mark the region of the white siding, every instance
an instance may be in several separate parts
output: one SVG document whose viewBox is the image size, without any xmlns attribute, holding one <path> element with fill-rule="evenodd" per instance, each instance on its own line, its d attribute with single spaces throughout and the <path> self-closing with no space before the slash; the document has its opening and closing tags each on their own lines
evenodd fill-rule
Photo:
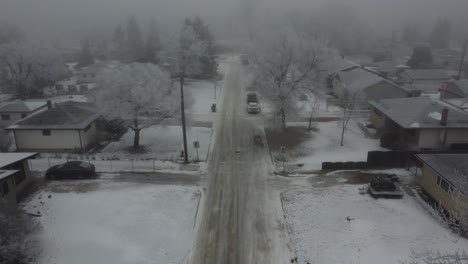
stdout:
<svg viewBox="0 0 468 264">
<path fill-rule="evenodd" d="M 440 131 L 437 129 L 422 129 L 419 134 L 419 138 L 418 145 L 419 148 L 436 149 L 440 147 L 441 147 Z"/>
<path fill-rule="evenodd" d="M 448 130 L 440 129 L 424 129 L 420 131 L 419 141 L 418 144 L 419 148 L 427 148 L 436 149 L 444 147 L 449 148 L 453 144 L 468 144 L 468 135 L 467 137 L 468 131 L 465 129 L 446 129 Z"/>
<path fill-rule="evenodd" d="M 15 135 L 16 143 L 19 151 L 26 150 L 52 150 L 63 151 L 61 150 L 70 151 L 79 151 L 81 148 L 79 135 L 77 130 L 51 130 L 51 136 L 42 136 L 42 130 L 16 130 Z"/>
<path fill-rule="evenodd" d="M 83 148 L 85 149 L 94 145 L 97 141 L 97 135 L 96 122 L 93 122 L 90 126 L 90 127 L 87 131 L 81 130 L 80 132 Z"/>
</svg>

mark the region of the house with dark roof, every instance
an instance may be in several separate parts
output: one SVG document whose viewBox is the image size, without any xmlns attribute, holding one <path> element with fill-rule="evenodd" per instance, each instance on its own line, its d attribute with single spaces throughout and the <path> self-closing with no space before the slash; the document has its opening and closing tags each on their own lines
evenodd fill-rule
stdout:
<svg viewBox="0 0 468 264">
<path fill-rule="evenodd" d="M 333 92 L 338 97 L 342 97 L 351 94 L 359 94 L 362 99 L 362 107 L 368 107 L 367 101 L 371 100 L 377 100 L 389 98 L 398 98 L 407 97 L 412 94 L 406 89 L 379 76 L 361 68 L 355 68 L 350 70 L 339 72 L 333 83 Z"/>
<path fill-rule="evenodd" d="M 7 130 L 13 131 L 16 143 L 17 151 L 44 151 L 67 152 L 84 152 L 95 146 L 97 142 L 97 121 L 100 116 L 96 108 L 93 104 L 85 102 L 67 101 L 53 105 L 49 101 L 48 109 L 44 111 L 26 118 L 8 127 Z"/>
<path fill-rule="evenodd" d="M 465 221 L 463 225 L 468 226 L 468 154 L 420 154 L 415 156 L 422 162 L 421 188 L 424 192 L 459 221 Z"/>
<path fill-rule="evenodd" d="M 369 120 L 373 127 L 376 128 L 377 134 L 381 139 L 382 145 L 387 148 L 403 150 L 443 150 L 459 148 L 466 148 L 468 141 L 468 113 L 447 104 L 441 101 L 431 99 L 430 97 L 425 96 L 419 97 L 393 99 L 386 99 L 369 102 L 371 108 L 369 112 Z"/>
<path fill-rule="evenodd" d="M 14 100 L 16 101 L 7 102 L 0 105 L 0 127 L 6 127 L 30 115 L 46 109 L 46 101 L 24 100 Z"/>
<path fill-rule="evenodd" d="M 29 166 L 28 159 L 34 158 L 39 153 L 0 153 L 0 201 L 6 202 L 7 205 L 15 206 L 17 202 L 21 197 L 24 193 L 26 189 L 31 182 L 31 175 Z"/>
<path fill-rule="evenodd" d="M 443 69 L 408 69 L 400 74 L 400 81 L 410 88 L 415 91 L 424 92 L 439 92 L 445 82 L 450 81 L 451 77 L 447 71 Z"/>
<path fill-rule="evenodd" d="M 459 80 L 451 80 L 442 86 L 441 93 L 441 99 L 463 98 L 468 98 L 468 79 L 463 79 Z"/>
<path fill-rule="evenodd" d="M 97 62 L 97 63 L 84 67 L 77 71 L 76 76 L 77 82 L 78 84 L 89 83 L 95 83 L 98 75 L 105 69 L 109 66 L 106 63 L 102 62 Z"/>
</svg>

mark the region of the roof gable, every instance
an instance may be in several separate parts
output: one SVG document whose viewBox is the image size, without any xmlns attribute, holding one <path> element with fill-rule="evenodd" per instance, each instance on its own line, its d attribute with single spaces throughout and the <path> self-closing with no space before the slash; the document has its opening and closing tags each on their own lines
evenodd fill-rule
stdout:
<svg viewBox="0 0 468 264">
<path fill-rule="evenodd" d="M 33 112 L 42 108 L 46 106 L 46 102 L 42 101 L 31 101 L 15 100 L 15 101 L 4 103 L 0 108 L 0 112 L 5 113 L 28 113 Z"/>
<path fill-rule="evenodd" d="M 345 86 L 349 90 L 355 92 L 361 91 L 371 86 L 379 83 L 385 80 L 378 76 L 360 68 L 356 68 L 348 71 L 343 71 L 339 73 L 339 77 L 341 81 Z"/>
</svg>

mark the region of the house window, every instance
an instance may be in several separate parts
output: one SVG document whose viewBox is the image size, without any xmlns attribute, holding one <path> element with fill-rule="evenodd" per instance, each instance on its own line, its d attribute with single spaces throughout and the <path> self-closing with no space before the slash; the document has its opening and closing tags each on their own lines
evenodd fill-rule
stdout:
<svg viewBox="0 0 468 264">
<path fill-rule="evenodd" d="M 2 114 L 1 117 L 2 120 L 11 120 L 11 118 L 9 114 Z"/>
<path fill-rule="evenodd" d="M 4 195 L 8 194 L 9 190 L 8 184 L 7 181 L 4 181 L 0 186 L 0 197 L 4 196 Z"/>
<path fill-rule="evenodd" d="M 42 135 L 45 136 L 51 136 L 51 130 L 42 130 Z"/>
<path fill-rule="evenodd" d="M 453 192 L 454 190 L 454 188 L 450 183 L 440 176 L 438 176 L 437 180 L 437 184 L 444 192 L 449 193 Z"/>
<path fill-rule="evenodd" d="M 27 114 L 26 113 L 22 113 L 21 116 L 21 118 L 23 118 L 27 117 Z"/>
</svg>

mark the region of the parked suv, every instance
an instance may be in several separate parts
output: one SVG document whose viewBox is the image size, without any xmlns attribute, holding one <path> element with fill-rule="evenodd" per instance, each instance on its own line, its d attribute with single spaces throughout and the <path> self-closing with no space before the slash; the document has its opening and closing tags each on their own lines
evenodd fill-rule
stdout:
<svg viewBox="0 0 468 264">
<path fill-rule="evenodd" d="M 260 111 L 260 106 L 258 98 L 258 95 L 254 92 L 249 92 L 247 95 L 247 112 L 250 113 L 259 113 Z"/>
</svg>

